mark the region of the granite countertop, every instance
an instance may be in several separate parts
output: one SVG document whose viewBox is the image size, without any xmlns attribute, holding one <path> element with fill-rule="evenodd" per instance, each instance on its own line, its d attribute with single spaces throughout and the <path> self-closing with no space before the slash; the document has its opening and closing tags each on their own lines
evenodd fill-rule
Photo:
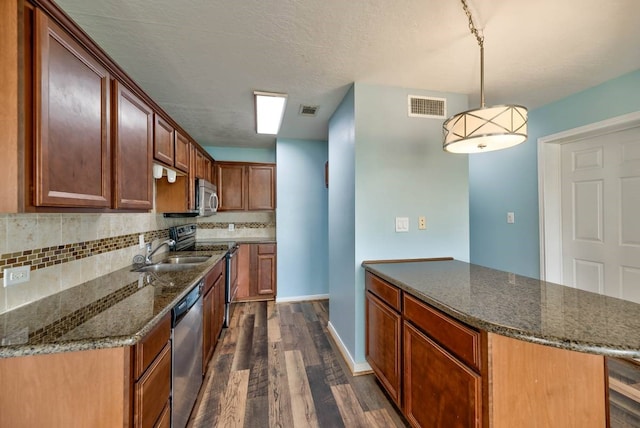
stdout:
<svg viewBox="0 0 640 428">
<path fill-rule="evenodd" d="M 379 276 L 417 298 L 439 309 L 454 318 L 475 328 L 526 341 L 577 351 L 619 357 L 640 358 L 640 304 L 471 264 L 453 260 L 446 261 L 387 263 L 363 263 L 365 270 Z"/>
<path fill-rule="evenodd" d="M 168 272 L 134 272 L 130 266 L 0 315 L 0 358 L 115 347 L 133 345 L 148 333 L 172 308 L 181 298 L 185 296 L 226 253 L 226 248 L 218 251 L 195 251 L 171 253 L 166 255 L 211 255 L 210 259 L 187 270 Z"/>
</svg>

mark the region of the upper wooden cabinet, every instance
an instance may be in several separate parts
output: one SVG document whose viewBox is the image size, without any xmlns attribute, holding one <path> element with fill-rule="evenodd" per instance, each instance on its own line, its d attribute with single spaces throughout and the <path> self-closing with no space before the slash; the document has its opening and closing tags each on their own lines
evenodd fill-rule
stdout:
<svg viewBox="0 0 640 428">
<path fill-rule="evenodd" d="M 113 129 L 114 175 L 114 208 L 150 210 L 153 206 L 152 158 L 153 142 L 153 110 L 119 82 L 113 81 L 113 111 L 114 125 Z"/>
<path fill-rule="evenodd" d="M 219 211 L 267 210 L 274 210 L 276 206 L 276 165 L 263 163 L 223 162 L 215 162 L 215 174 L 217 182 L 218 194 L 220 200 Z"/>
<path fill-rule="evenodd" d="M 110 74 L 97 60 L 42 11 L 37 9 L 35 13 L 34 61 L 35 121 L 34 169 L 35 189 L 34 205 L 47 207 L 83 207 L 106 208 L 111 207 L 111 170 L 109 98 Z"/>
<path fill-rule="evenodd" d="M 175 153 L 174 166 L 178 169 L 184 172 L 188 172 L 190 164 L 189 160 L 190 156 L 190 142 L 188 138 L 178 131 L 176 131 L 175 136 L 175 142 L 174 151 Z"/>
<path fill-rule="evenodd" d="M 157 160 L 162 162 L 169 166 L 174 166 L 174 145 L 175 131 L 172 125 L 170 124 L 157 114 L 154 114 L 154 148 L 153 157 Z"/>
</svg>

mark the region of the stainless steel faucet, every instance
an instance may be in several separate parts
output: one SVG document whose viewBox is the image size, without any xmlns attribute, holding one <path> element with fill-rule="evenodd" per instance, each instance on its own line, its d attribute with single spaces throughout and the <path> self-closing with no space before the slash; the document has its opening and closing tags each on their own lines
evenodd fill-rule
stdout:
<svg viewBox="0 0 640 428">
<path fill-rule="evenodd" d="M 147 243 L 147 251 L 145 259 L 145 263 L 148 264 L 152 264 L 152 260 L 151 259 L 154 254 L 163 246 L 166 245 L 171 249 L 175 244 L 175 240 L 171 239 L 169 239 L 160 243 L 156 248 L 152 250 L 151 243 Z"/>
</svg>

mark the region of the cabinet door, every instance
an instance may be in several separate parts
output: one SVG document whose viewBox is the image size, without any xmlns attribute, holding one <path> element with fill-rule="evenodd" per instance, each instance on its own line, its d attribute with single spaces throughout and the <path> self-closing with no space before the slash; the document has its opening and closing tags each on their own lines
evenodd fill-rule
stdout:
<svg viewBox="0 0 640 428">
<path fill-rule="evenodd" d="M 256 247 L 256 257 L 255 257 L 257 281 L 257 295 L 264 297 L 274 297 L 276 294 L 276 244 L 258 244 Z"/>
<path fill-rule="evenodd" d="M 196 148 L 196 176 L 197 178 L 206 179 L 205 168 L 205 158 L 204 154 L 199 150 L 201 149 Z"/>
<path fill-rule="evenodd" d="M 170 124 L 157 114 L 155 114 L 154 131 L 154 158 L 159 161 L 160 161 L 169 166 L 174 166 L 174 129 Z"/>
<path fill-rule="evenodd" d="M 235 299 L 241 300 L 250 296 L 250 252 L 251 244 L 240 244 L 233 260 L 236 261 L 237 270 L 235 276 L 237 283 L 237 290 Z M 234 268 L 232 263 L 232 271 L 231 276 L 233 284 L 234 273 L 233 270 Z"/>
<path fill-rule="evenodd" d="M 152 199 L 153 184 L 152 169 L 153 131 L 153 112 L 147 105 L 117 81 L 113 81 L 113 110 L 114 172 L 114 207 L 117 208 L 150 210 L 153 204 Z"/>
<path fill-rule="evenodd" d="M 273 210 L 276 206 L 276 198 L 275 185 L 276 177 L 274 165 L 247 165 L 247 194 L 248 210 Z"/>
<path fill-rule="evenodd" d="M 390 307 L 370 292 L 366 292 L 366 305 L 365 309 L 366 325 L 366 333 L 365 350 L 366 358 L 380 381 L 394 402 L 400 407 L 401 357 L 401 316 Z"/>
<path fill-rule="evenodd" d="M 184 172 L 189 172 L 189 166 L 190 142 L 187 137 L 182 135 L 179 131 L 176 131 L 175 142 L 175 155 L 174 166 L 178 169 Z"/>
<path fill-rule="evenodd" d="M 34 38 L 35 50 L 35 181 L 34 206 L 82 207 L 111 207 L 110 103 L 109 98 L 110 76 L 106 69 L 85 50 L 64 30 L 49 19 L 45 13 L 37 8 L 35 18 L 36 34 Z"/>
<path fill-rule="evenodd" d="M 245 210 L 246 208 L 244 193 L 245 185 L 245 169 L 244 165 L 230 164 L 218 164 L 217 168 L 218 186 L 217 190 L 220 202 L 219 211 L 236 210 Z"/>
<path fill-rule="evenodd" d="M 446 427 L 456 428 L 481 427 L 481 377 L 452 356 L 411 324 L 405 320 L 403 329 L 404 333 L 404 382 L 403 395 L 405 416 L 413 426 L 430 427 Z"/>
<path fill-rule="evenodd" d="M 160 354 L 141 378 L 135 385 L 135 389 L 134 418 L 136 427 L 154 427 L 156 422 L 160 419 L 169 401 L 171 389 L 171 345 L 168 343 Z"/>
<path fill-rule="evenodd" d="M 212 289 L 203 296 L 203 351 L 202 370 L 204 374 L 205 372 L 214 349 L 213 336 L 215 317 L 214 319 L 215 302 L 216 292 Z"/>
<path fill-rule="evenodd" d="M 189 210 L 194 210 L 196 202 L 195 199 L 195 182 L 197 175 L 197 155 L 198 149 L 194 143 L 190 143 L 189 152 L 189 161 L 188 184 L 188 204 Z"/>
<path fill-rule="evenodd" d="M 203 156 L 203 172 L 202 170 L 203 177 L 206 181 L 212 182 L 212 166 L 211 162 L 209 158 L 205 156 Z"/>
</svg>

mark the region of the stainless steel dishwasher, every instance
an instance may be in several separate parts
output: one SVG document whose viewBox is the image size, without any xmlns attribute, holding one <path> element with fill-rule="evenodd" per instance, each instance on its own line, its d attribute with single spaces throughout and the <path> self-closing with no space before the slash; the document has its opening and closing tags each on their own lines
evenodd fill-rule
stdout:
<svg viewBox="0 0 640 428">
<path fill-rule="evenodd" d="M 202 281 L 172 309 L 172 409 L 171 426 L 175 428 L 184 428 L 187 424 L 188 420 L 202 383 L 202 342 L 203 338 L 202 303 L 201 293 L 203 285 Z"/>
</svg>

